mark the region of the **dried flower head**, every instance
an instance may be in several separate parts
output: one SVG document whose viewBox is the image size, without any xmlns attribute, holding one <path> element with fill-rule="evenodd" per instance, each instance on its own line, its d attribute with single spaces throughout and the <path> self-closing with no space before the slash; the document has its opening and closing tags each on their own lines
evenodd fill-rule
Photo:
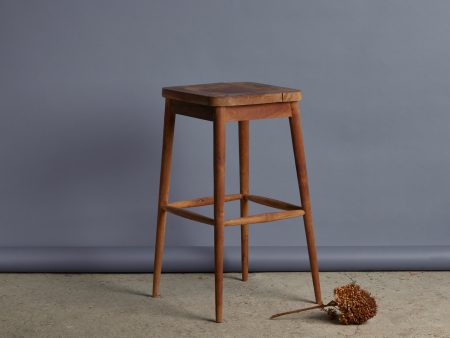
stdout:
<svg viewBox="0 0 450 338">
<path fill-rule="evenodd" d="M 321 309 L 327 313 L 328 317 L 332 320 L 339 320 L 339 322 L 345 325 L 354 324 L 361 324 L 365 322 L 376 315 L 377 311 L 377 305 L 373 296 L 368 292 L 355 283 L 351 283 L 334 289 L 334 300 L 333 300 L 326 304 L 320 304 L 312 307 L 285 312 L 277 314 L 272 316 L 271 319 L 288 314 L 296 313 L 314 309 Z"/>
<path fill-rule="evenodd" d="M 370 293 L 363 289 L 355 283 L 351 283 L 334 289 L 334 301 L 339 311 L 336 315 L 341 323 L 346 325 L 351 324 L 361 324 L 365 322 L 376 315 L 377 311 L 377 305 L 375 300 Z"/>
</svg>

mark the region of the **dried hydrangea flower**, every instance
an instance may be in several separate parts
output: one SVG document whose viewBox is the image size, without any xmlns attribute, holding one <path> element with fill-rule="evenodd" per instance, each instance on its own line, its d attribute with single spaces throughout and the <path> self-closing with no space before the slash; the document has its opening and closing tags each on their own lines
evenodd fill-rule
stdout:
<svg viewBox="0 0 450 338">
<path fill-rule="evenodd" d="M 355 283 L 351 283 L 334 289 L 334 300 L 333 300 L 326 304 L 320 304 L 312 307 L 285 312 L 277 314 L 272 316 L 271 319 L 288 314 L 296 313 L 319 308 L 325 311 L 330 319 L 338 319 L 340 323 L 345 325 L 354 324 L 361 324 L 365 322 L 376 315 L 377 311 L 377 305 L 373 296 L 368 292 Z"/>
<path fill-rule="evenodd" d="M 343 324 L 360 324 L 375 316 L 377 312 L 377 305 L 375 299 L 365 290 L 358 285 L 353 283 L 344 286 L 338 287 L 334 289 L 334 295 L 335 301 L 339 310 L 339 321 Z"/>
</svg>

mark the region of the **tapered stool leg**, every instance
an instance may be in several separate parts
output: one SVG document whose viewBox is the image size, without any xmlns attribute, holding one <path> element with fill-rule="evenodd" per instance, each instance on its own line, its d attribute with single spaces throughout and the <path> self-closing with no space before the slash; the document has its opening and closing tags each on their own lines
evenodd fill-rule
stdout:
<svg viewBox="0 0 450 338">
<path fill-rule="evenodd" d="M 215 112 L 214 122 L 214 208 L 214 231 L 215 265 L 215 296 L 216 322 L 222 322 L 223 287 L 223 271 L 224 249 L 224 218 L 225 186 L 225 157 L 226 129 L 225 114 L 221 112 L 221 108 L 217 108 Z"/>
<path fill-rule="evenodd" d="M 301 125 L 300 111 L 298 103 L 291 103 L 292 116 L 289 118 L 294 155 L 300 193 L 301 203 L 305 213 L 303 217 L 308 249 L 309 259 L 313 282 L 316 303 L 322 304 L 317 257 L 316 247 L 315 243 L 313 225 L 312 211 L 308 185 L 307 171 Z"/>
<path fill-rule="evenodd" d="M 166 218 L 166 211 L 161 207 L 168 203 L 169 190 L 170 186 L 171 162 L 175 120 L 175 115 L 172 110 L 170 100 L 166 99 L 163 136 L 163 140 L 161 166 L 160 178 L 159 199 L 158 205 L 157 226 L 154 261 L 153 282 L 153 297 L 159 296 L 159 291 L 164 245 Z"/>
<path fill-rule="evenodd" d="M 238 121 L 239 137 L 239 157 L 240 179 L 240 193 L 243 197 L 240 202 L 240 214 L 242 218 L 248 216 L 248 201 L 246 196 L 249 192 L 249 121 Z M 241 224 L 241 250 L 242 280 L 247 282 L 248 278 L 248 224 Z"/>
</svg>

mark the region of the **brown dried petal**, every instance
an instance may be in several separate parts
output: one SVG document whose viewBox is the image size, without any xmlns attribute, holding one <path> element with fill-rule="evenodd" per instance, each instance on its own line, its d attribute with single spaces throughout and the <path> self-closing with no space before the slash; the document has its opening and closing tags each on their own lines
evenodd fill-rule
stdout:
<svg viewBox="0 0 450 338">
<path fill-rule="evenodd" d="M 354 283 L 334 288 L 334 298 L 339 310 L 339 321 L 343 324 L 347 325 L 352 324 L 360 324 L 375 316 L 377 312 L 377 305 L 375 300 L 370 293 L 363 289 L 358 285 Z"/>
</svg>

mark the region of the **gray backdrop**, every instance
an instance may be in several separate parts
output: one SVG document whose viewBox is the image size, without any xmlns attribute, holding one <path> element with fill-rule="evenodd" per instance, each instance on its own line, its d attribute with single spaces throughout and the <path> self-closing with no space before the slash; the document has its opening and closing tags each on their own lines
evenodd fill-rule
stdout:
<svg viewBox="0 0 450 338">
<path fill-rule="evenodd" d="M 0 271 L 150 271 L 152 266 L 163 119 L 161 86 L 220 81 L 254 81 L 303 89 L 302 108 L 305 140 L 320 262 L 322 269 L 450 269 L 450 63 L 450 3 L 446 1 L 370 1 L 366 0 L 318 1 L 24 1 L 0 0 Z M 287 120 L 264 120 L 251 123 L 251 192 L 294 202 L 299 201 Z M 176 123 L 171 200 L 212 195 L 212 125 L 204 121 L 179 116 Z M 250 241 L 252 247 L 250 266 L 252 270 L 301 270 L 307 268 L 303 227 L 297 219 L 251 226 Z M 166 271 L 211 271 L 213 228 L 169 215 L 167 233 Z M 238 192 L 237 125 L 227 128 L 227 193 Z M 229 271 L 239 269 L 239 228 L 226 230 L 226 266 Z M 238 214 L 236 202 L 227 209 L 230 215 Z M 265 210 L 255 206 L 253 212 Z"/>
</svg>

